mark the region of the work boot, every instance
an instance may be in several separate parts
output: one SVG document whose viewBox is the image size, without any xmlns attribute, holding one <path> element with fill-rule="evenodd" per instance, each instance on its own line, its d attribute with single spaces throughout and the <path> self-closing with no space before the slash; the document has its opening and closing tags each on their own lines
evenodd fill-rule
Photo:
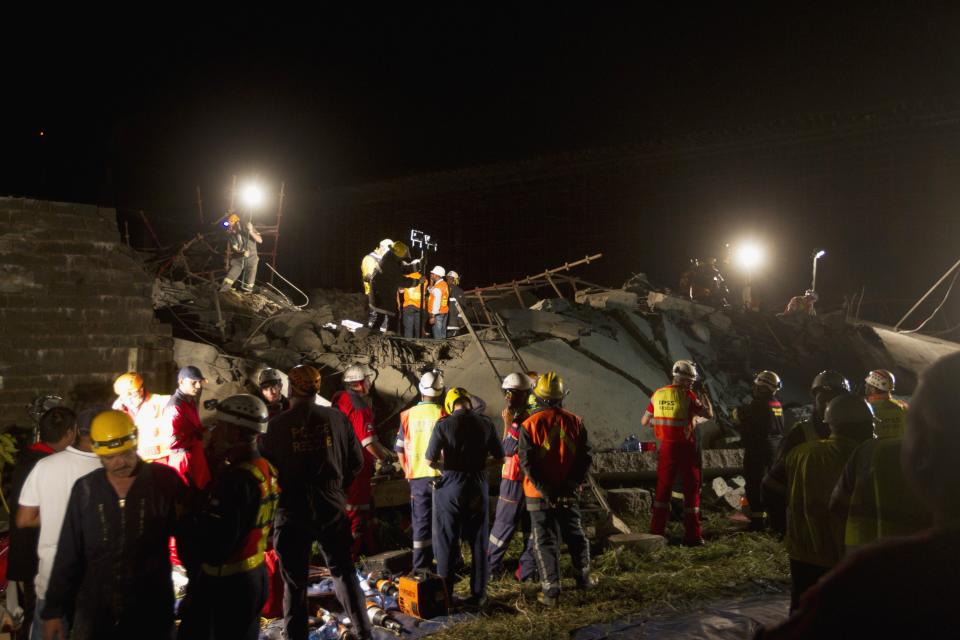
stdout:
<svg viewBox="0 0 960 640">
<path fill-rule="evenodd" d="M 695 540 L 683 540 L 681 544 L 685 547 L 702 547 L 706 545 L 704 538 L 700 538 Z"/>
<path fill-rule="evenodd" d="M 588 573 L 584 577 L 576 579 L 576 588 L 580 590 L 590 590 L 594 588 L 598 585 L 598 580 L 593 576 Z"/>
<path fill-rule="evenodd" d="M 538 594 L 537 600 L 541 604 L 546 607 L 552 608 L 558 606 L 559 602 L 559 593 L 551 591 L 547 593 L 542 592 Z"/>
</svg>

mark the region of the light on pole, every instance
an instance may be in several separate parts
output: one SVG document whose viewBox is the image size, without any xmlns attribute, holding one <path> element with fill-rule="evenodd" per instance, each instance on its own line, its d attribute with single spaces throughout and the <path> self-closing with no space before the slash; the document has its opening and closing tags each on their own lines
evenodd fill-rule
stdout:
<svg viewBox="0 0 960 640">
<path fill-rule="evenodd" d="M 743 243 L 736 247 L 734 253 L 734 258 L 737 265 L 746 272 L 747 283 L 743 289 L 742 294 L 742 301 L 744 306 L 749 309 L 753 309 L 752 288 L 752 274 L 762 263 L 764 259 L 764 254 L 763 250 L 759 245 L 752 243 Z"/>
<path fill-rule="evenodd" d="M 821 249 L 822 250 L 816 250 L 812 255 L 812 277 L 811 290 L 816 292 L 816 284 L 817 266 L 818 260 L 826 255 L 826 251 Z"/>
</svg>

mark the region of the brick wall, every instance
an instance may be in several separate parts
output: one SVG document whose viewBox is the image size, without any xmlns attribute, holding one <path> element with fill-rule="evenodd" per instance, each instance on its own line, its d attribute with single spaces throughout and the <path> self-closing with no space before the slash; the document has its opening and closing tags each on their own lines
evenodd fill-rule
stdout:
<svg viewBox="0 0 960 640">
<path fill-rule="evenodd" d="M 38 395 L 51 393 L 63 396 L 72 405 L 89 400 L 112 399 L 112 379 L 128 369 L 138 369 L 144 376 L 149 387 L 166 390 L 173 376 L 171 329 L 155 319 L 151 300 L 152 278 L 146 273 L 131 250 L 121 243 L 114 210 L 94 206 L 0 197 L 0 425 L 28 423 L 27 405 Z"/>
</svg>

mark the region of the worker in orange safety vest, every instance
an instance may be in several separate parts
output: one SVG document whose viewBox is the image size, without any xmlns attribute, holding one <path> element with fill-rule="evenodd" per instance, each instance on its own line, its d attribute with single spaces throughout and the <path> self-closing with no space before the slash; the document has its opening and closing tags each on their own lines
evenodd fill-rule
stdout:
<svg viewBox="0 0 960 640">
<path fill-rule="evenodd" d="M 445 279 L 446 271 L 442 266 L 436 265 L 430 273 L 430 285 L 428 303 L 428 322 L 431 326 L 433 338 L 438 340 L 446 338 L 446 332 L 449 309 L 449 287 Z"/>
<path fill-rule="evenodd" d="M 421 338 L 421 307 L 427 282 L 418 271 L 405 276 L 410 280 L 410 285 L 402 290 L 402 337 L 407 338 Z"/>
<path fill-rule="evenodd" d="M 167 463 L 172 435 L 169 429 L 169 421 L 163 420 L 163 411 L 171 397 L 167 395 L 160 395 L 147 392 L 142 377 L 136 372 L 131 371 L 123 374 L 115 380 L 113 388 L 118 397 L 112 405 L 112 409 L 124 412 L 132 418 L 138 431 L 138 455 L 147 462 L 156 462 Z"/>
<path fill-rule="evenodd" d="M 673 383 L 659 389 L 653 395 L 641 422 L 643 426 L 653 425 L 655 435 L 660 444 L 657 468 L 657 485 L 653 504 L 650 532 L 657 535 L 664 535 L 665 527 L 669 514 L 670 502 L 674 480 L 679 474 L 683 483 L 684 505 L 685 545 L 693 546 L 704 544 L 700 520 L 701 465 L 695 435 L 694 416 L 701 416 L 709 419 L 713 417 L 712 405 L 705 394 L 697 395 L 691 388 L 699 377 L 695 364 L 688 360 L 679 360 L 672 367 Z"/>
</svg>

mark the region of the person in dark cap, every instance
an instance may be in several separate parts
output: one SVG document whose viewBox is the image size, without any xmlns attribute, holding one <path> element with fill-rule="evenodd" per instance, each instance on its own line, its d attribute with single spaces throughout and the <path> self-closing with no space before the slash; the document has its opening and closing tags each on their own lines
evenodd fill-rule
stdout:
<svg viewBox="0 0 960 640">
<path fill-rule="evenodd" d="M 168 431 L 172 439 L 168 464 L 177 471 L 190 487 L 201 490 L 209 483 L 211 476 L 204 449 L 204 439 L 205 429 L 199 417 L 199 405 L 204 383 L 206 379 L 197 366 L 184 366 L 178 373 L 178 388 L 171 397 L 164 411 L 164 416 Z"/>
</svg>

